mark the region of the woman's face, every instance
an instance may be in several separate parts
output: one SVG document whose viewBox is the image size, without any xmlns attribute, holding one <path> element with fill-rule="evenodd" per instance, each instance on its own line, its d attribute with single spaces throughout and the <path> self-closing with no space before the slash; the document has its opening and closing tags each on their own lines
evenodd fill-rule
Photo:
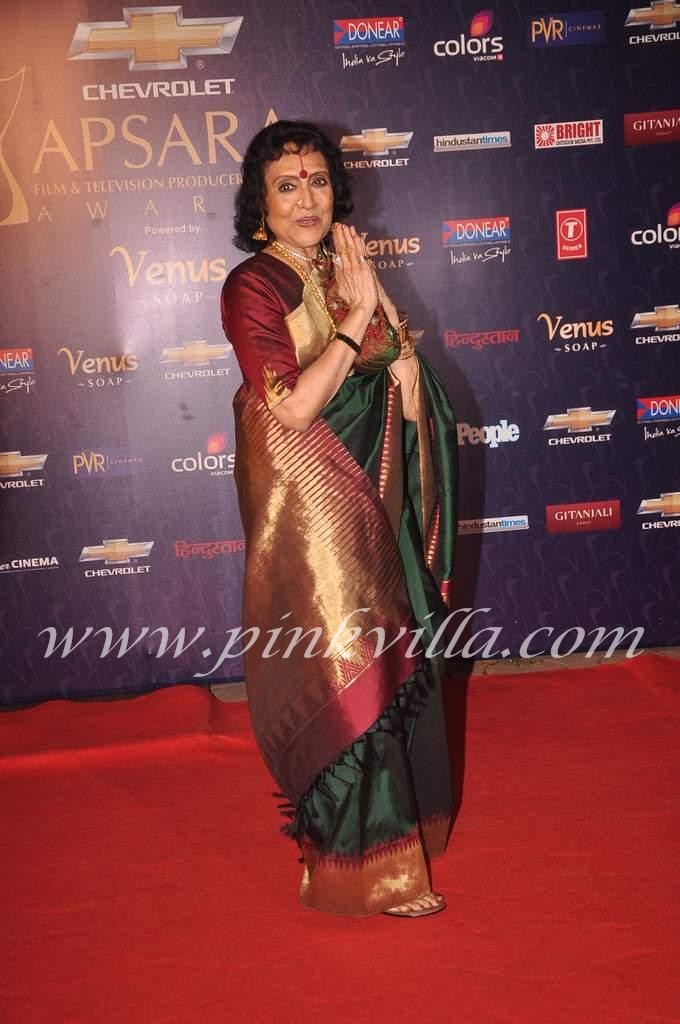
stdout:
<svg viewBox="0 0 680 1024">
<path fill-rule="evenodd" d="M 286 150 L 279 159 L 270 163 L 265 171 L 265 216 L 268 226 L 281 244 L 304 250 L 315 248 L 331 229 L 334 200 L 330 177 L 325 157 L 316 150 L 303 149 L 300 153 Z"/>
</svg>

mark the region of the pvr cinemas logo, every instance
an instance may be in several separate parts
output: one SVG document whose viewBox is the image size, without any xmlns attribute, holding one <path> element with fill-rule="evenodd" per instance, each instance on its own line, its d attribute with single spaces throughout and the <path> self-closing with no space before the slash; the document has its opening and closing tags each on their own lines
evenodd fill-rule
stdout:
<svg viewBox="0 0 680 1024">
<path fill-rule="evenodd" d="M 126 537 L 117 539 L 105 540 L 101 545 L 83 547 L 78 561 L 88 563 L 103 561 L 105 567 L 86 569 L 84 574 L 86 578 L 93 578 L 111 576 L 144 574 L 150 572 L 150 566 L 133 563 L 132 559 L 143 559 L 149 557 L 154 541 L 130 543 Z"/>
<path fill-rule="evenodd" d="M 140 468 L 143 461 L 141 456 L 134 456 L 127 449 L 117 448 L 101 448 L 94 450 L 82 450 L 71 453 L 71 471 L 74 478 L 82 480 L 86 479 L 118 477 L 130 475 Z"/>
</svg>

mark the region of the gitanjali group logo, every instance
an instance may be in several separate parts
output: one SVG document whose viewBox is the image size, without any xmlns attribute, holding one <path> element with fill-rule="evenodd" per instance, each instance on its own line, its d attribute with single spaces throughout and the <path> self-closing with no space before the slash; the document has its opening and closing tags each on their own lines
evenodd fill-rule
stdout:
<svg viewBox="0 0 680 1024">
<path fill-rule="evenodd" d="M 680 109 L 675 108 L 656 112 L 630 113 L 624 114 L 624 141 L 626 146 L 667 143 L 680 141 Z"/>
<path fill-rule="evenodd" d="M 461 33 L 457 38 L 436 41 L 433 48 L 435 56 L 446 57 L 470 56 L 475 61 L 502 61 L 504 56 L 504 48 L 503 39 L 501 35 L 489 36 L 494 20 L 494 12 L 488 9 L 477 12 L 471 21 L 468 35 Z"/>
<path fill-rule="evenodd" d="M 546 506 L 546 526 L 549 534 L 560 534 L 570 532 L 585 532 L 616 529 L 620 528 L 621 523 L 620 506 L 620 499 L 611 500 L 558 504 Z"/>
<path fill-rule="evenodd" d="M 74 60 L 128 59 L 128 69 L 137 71 L 156 70 L 179 70 L 187 67 L 187 56 L 230 54 L 244 17 L 216 18 L 184 18 L 182 6 L 172 6 L 123 8 L 123 21 L 78 23 L 66 59 Z"/>
<path fill-rule="evenodd" d="M 680 203 L 676 203 L 668 210 L 666 226 L 659 223 L 654 227 L 637 229 L 632 232 L 630 238 L 632 244 L 636 246 L 645 246 L 661 244 L 666 244 L 671 249 L 680 249 Z"/>
</svg>

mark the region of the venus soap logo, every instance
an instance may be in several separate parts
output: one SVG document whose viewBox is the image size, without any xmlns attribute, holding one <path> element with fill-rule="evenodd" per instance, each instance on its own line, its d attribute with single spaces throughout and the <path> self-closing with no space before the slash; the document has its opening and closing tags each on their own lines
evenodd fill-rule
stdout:
<svg viewBox="0 0 680 1024">
<path fill-rule="evenodd" d="M 456 38 L 436 41 L 433 48 L 436 56 L 441 57 L 450 57 L 469 56 L 475 61 L 497 61 L 503 59 L 503 38 L 499 35 L 491 36 L 490 34 L 494 21 L 494 12 L 489 9 L 477 12 L 472 18 L 468 34 L 462 33 Z"/>
<path fill-rule="evenodd" d="M 87 355 L 83 349 L 74 350 L 63 345 L 58 351 L 58 355 L 63 355 L 67 363 L 70 375 L 79 387 L 98 388 L 117 386 L 130 381 L 130 375 L 139 369 L 139 358 L 136 354 L 122 353 L 113 355 L 95 356 Z"/>
</svg>

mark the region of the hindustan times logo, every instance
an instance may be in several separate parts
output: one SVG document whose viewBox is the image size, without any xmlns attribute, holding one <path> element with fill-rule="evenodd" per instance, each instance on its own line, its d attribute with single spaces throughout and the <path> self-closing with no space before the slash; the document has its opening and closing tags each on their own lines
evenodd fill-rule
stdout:
<svg viewBox="0 0 680 1024">
<path fill-rule="evenodd" d="M 465 520 L 458 520 L 458 532 L 460 536 L 506 532 L 522 531 L 529 530 L 529 520 L 526 514 L 512 516 L 494 517 Z"/>
<path fill-rule="evenodd" d="M 494 133 L 475 133 L 433 136 L 434 152 L 453 152 L 461 150 L 478 150 L 496 148 L 511 148 L 511 131 L 499 131 Z"/>
</svg>

